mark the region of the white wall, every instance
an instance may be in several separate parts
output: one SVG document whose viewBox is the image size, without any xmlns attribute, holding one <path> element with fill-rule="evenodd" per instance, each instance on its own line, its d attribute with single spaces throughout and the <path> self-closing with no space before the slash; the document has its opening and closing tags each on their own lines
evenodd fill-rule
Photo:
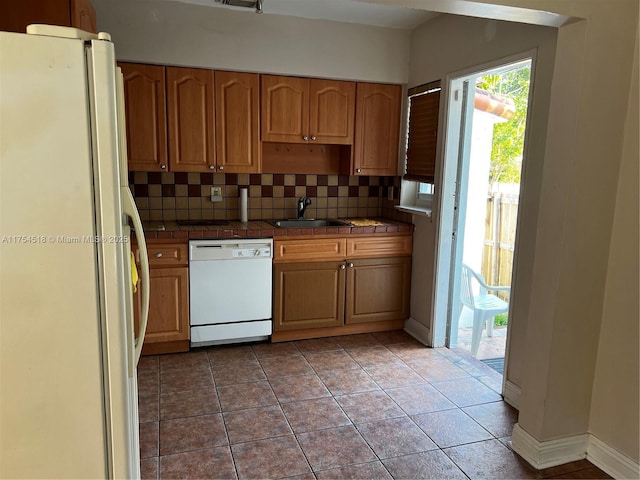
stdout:
<svg viewBox="0 0 640 480">
<path fill-rule="evenodd" d="M 406 83 L 409 51 L 409 32 L 404 30 L 263 14 L 160 0 L 94 0 L 99 30 L 111 32 L 118 60 L 268 73 L 289 74 L 340 79 L 364 80 L 392 83 Z"/>
</svg>

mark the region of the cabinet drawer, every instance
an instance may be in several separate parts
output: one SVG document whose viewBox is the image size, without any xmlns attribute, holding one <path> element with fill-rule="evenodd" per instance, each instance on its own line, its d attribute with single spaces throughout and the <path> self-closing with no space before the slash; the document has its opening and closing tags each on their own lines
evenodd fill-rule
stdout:
<svg viewBox="0 0 640 480">
<path fill-rule="evenodd" d="M 401 236 L 384 236 L 368 237 L 346 238 L 346 249 L 347 258 L 371 258 L 395 256 L 412 255 L 412 235 L 403 235 Z"/>
<path fill-rule="evenodd" d="M 150 267 L 155 267 L 188 265 L 188 249 L 186 244 L 148 244 L 147 249 Z"/>
<path fill-rule="evenodd" d="M 341 260 L 345 259 L 346 247 L 346 238 L 329 238 L 327 239 L 287 240 L 276 240 L 274 243 L 274 262 L 278 263 L 321 260 Z"/>
</svg>

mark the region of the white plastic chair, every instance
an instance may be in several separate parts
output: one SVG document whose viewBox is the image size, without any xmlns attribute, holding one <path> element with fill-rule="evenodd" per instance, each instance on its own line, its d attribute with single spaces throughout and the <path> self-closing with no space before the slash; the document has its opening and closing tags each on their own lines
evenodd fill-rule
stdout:
<svg viewBox="0 0 640 480">
<path fill-rule="evenodd" d="M 478 350 L 483 328 L 486 323 L 487 335 L 492 337 L 493 333 L 493 319 L 497 315 L 508 311 L 508 302 L 505 302 L 495 295 L 486 293 L 489 291 L 505 291 L 510 292 L 510 286 L 489 286 L 482 275 L 474 271 L 468 266 L 463 263 L 461 273 L 462 280 L 461 293 L 461 303 L 473 311 L 473 323 L 471 349 L 471 353 L 475 356 Z M 480 284 L 479 294 L 474 294 L 473 283 L 474 279 Z"/>
</svg>

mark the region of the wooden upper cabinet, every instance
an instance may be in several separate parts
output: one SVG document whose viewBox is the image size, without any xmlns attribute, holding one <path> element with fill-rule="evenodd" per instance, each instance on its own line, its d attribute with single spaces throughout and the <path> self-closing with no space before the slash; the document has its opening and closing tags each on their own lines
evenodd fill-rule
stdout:
<svg viewBox="0 0 640 480">
<path fill-rule="evenodd" d="M 207 172 L 215 170 L 214 133 L 214 74 L 213 70 L 172 67 L 166 67 L 168 115 L 169 148 L 172 171 L 193 172 Z"/>
<path fill-rule="evenodd" d="M 309 140 L 323 144 L 352 144 L 354 135 L 355 101 L 356 88 L 354 82 L 334 81 L 330 80 L 310 79 L 310 99 Z"/>
<path fill-rule="evenodd" d="M 96 14 L 90 0 L 0 0 L 0 30 L 25 33 L 27 25 L 34 24 L 45 24 L 76 27 L 96 34 Z"/>
<path fill-rule="evenodd" d="M 126 116 L 127 151 L 129 171 L 167 171 L 168 167 L 166 127 L 165 87 L 165 68 L 161 66 L 127 63 L 119 63 L 124 79 L 125 110 Z"/>
<path fill-rule="evenodd" d="M 309 114 L 309 79 L 305 78 L 261 75 L 261 106 L 262 140 L 272 142 L 299 143 L 307 143 L 308 138 Z"/>
<path fill-rule="evenodd" d="M 352 173 L 356 175 L 384 175 L 394 176 L 398 174 L 398 157 L 400 122 L 401 99 L 402 87 L 397 85 L 357 83 L 356 110 L 356 124 L 353 169 Z"/>
<path fill-rule="evenodd" d="M 231 173 L 259 173 L 261 168 L 259 143 L 260 135 L 260 100 L 260 82 L 258 74 L 215 71 L 215 90 L 216 152 L 218 170 Z"/>
</svg>

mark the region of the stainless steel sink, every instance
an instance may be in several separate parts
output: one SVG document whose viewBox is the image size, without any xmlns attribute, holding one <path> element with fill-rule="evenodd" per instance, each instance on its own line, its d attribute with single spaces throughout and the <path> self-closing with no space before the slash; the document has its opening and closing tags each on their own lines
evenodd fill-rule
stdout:
<svg viewBox="0 0 640 480">
<path fill-rule="evenodd" d="M 289 219 L 287 220 L 268 221 L 274 226 L 280 228 L 315 228 L 337 226 L 350 226 L 350 223 L 332 219 Z"/>
</svg>

